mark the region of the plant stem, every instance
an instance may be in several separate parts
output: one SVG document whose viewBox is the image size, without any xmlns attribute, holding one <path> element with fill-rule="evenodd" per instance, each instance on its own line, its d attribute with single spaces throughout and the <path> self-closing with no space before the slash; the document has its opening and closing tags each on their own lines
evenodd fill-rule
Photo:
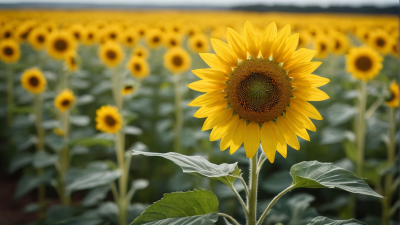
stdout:
<svg viewBox="0 0 400 225">
<path fill-rule="evenodd" d="M 9 65 L 6 69 L 7 77 L 7 105 L 8 103 L 7 112 L 7 121 L 9 126 L 11 126 L 13 121 L 13 114 L 12 110 L 14 106 L 14 90 L 13 74 Z"/>
<path fill-rule="evenodd" d="M 357 175 L 362 178 L 362 173 L 364 158 L 364 150 L 366 129 L 365 120 L 365 114 L 367 98 L 367 91 L 366 89 L 367 85 L 366 81 L 361 81 L 360 89 L 359 104 L 359 111 L 357 127 Z"/>
<path fill-rule="evenodd" d="M 276 196 L 274 198 L 269 204 L 266 209 L 261 216 L 257 223 L 257 225 L 261 225 L 265 217 L 268 213 L 269 211 L 272 207 L 279 199 L 280 198 L 285 194 L 290 191 L 295 187 L 291 186 L 287 188 Z"/>
<path fill-rule="evenodd" d="M 36 147 L 38 152 L 44 151 L 44 130 L 41 124 L 42 123 L 43 105 L 43 99 L 41 95 L 40 94 L 34 96 L 34 108 L 36 120 L 35 118 L 35 124 L 37 132 L 37 140 Z M 46 206 L 45 197 L 45 187 L 43 184 L 38 187 L 38 191 L 39 213 L 39 219 L 42 219 L 41 220 L 45 218 L 45 204 Z M 37 171 L 38 176 L 42 176 L 43 172 L 43 168 L 38 168 Z"/>
<path fill-rule="evenodd" d="M 249 189 L 250 194 L 249 194 L 247 203 L 249 214 L 247 220 L 247 225 L 256 225 L 257 211 L 257 187 L 258 183 L 257 162 L 257 152 L 254 157 L 250 159 L 250 185 Z"/>
<path fill-rule="evenodd" d="M 231 220 L 235 225 L 240 225 L 234 218 L 226 214 L 222 213 L 218 213 L 218 216 L 222 216 L 227 218 Z"/>
<path fill-rule="evenodd" d="M 249 212 L 247 207 L 240 195 L 233 186 L 232 184 L 232 188 L 231 188 L 233 192 L 234 192 L 238 199 L 240 203 L 241 204 L 247 218 L 249 216 Z"/>
<path fill-rule="evenodd" d="M 180 153 L 182 153 L 181 146 L 181 138 L 183 123 L 183 116 L 181 104 L 182 100 L 181 85 L 181 74 L 175 74 L 174 76 L 174 80 L 175 100 L 175 110 L 176 118 L 175 133 L 174 148 L 175 152 Z"/>
</svg>

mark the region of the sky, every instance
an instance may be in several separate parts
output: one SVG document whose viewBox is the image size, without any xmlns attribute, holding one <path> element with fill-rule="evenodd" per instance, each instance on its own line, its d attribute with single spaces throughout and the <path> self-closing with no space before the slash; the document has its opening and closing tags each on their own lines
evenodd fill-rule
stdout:
<svg viewBox="0 0 400 225">
<path fill-rule="evenodd" d="M 306 6 L 311 5 L 316 6 L 327 7 L 332 5 L 337 6 L 352 6 L 356 7 L 364 5 L 371 5 L 385 7 L 383 6 L 388 6 L 399 5 L 399 0 L 188 0 L 139 0 L 141 1 L 135 0 L 78 0 L 0 0 L 0 3 L 17 3 L 30 2 L 28 3 L 37 2 L 48 2 L 77 3 L 115 4 L 145 5 L 161 5 L 165 6 L 184 5 L 191 6 L 189 5 L 219 6 L 223 6 L 227 7 L 239 5 L 257 4 L 261 3 L 267 5 L 289 5 Z"/>
</svg>

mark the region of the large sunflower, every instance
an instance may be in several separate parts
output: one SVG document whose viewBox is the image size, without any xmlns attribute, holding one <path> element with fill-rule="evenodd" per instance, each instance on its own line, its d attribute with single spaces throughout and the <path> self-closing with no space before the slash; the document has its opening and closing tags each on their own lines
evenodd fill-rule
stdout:
<svg viewBox="0 0 400 225">
<path fill-rule="evenodd" d="M 388 98 L 387 98 L 385 103 L 390 107 L 394 108 L 398 108 L 399 104 L 399 86 L 397 82 L 392 82 L 389 88 L 390 94 Z"/>
<path fill-rule="evenodd" d="M 113 41 L 109 41 L 104 44 L 101 45 L 99 49 L 99 57 L 104 64 L 111 68 L 116 66 L 121 62 L 124 57 L 124 54 L 120 44 L 117 43 Z"/>
<path fill-rule="evenodd" d="M 209 52 L 210 48 L 210 47 L 207 36 L 201 33 L 197 34 L 196 34 L 190 37 L 188 41 L 188 46 L 191 51 L 199 53 L 204 53 Z"/>
<path fill-rule="evenodd" d="M 75 97 L 73 93 L 70 90 L 66 89 L 65 89 L 55 98 L 54 103 L 58 110 L 62 113 L 71 108 L 75 101 Z"/>
<path fill-rule="evenodd" d="M 310 74 L 322 63 L 318 62 L 310 62 L 317 51 L 306 49 L 296 50 L 299 34 L 290 35 L 290 26 L 287 25 L 278 33 L 275 22 L 269 25 L 259 41 L 251 23 L 247 21 L 244 28 L 244 40 L 235 30 L 228 28 L 227 36 L 229 45 L 213 38 L 211 42 L 217 54 L 205 53 L 199 54 L 211 68 L 194 70 L 193 73 L 203 79 L 188 85 L 191 89 L 205 93 L 191 102 L 189 106 L 201 106 L 194 116 L 198 118 L 207 118 L 203 126 L 203 130 L 213 129 L 210 136 L 211 141 L 222 139 L 220 143 L 221 151 L 230 147 L 230 154 L 234 153 L 243 143 L 248 158 L 253 158 L 260 144 L 270 161 L 274 162 L 276 149 L 283 157 L 287 155 L 286 143 L 298 150 L 300 146 L 296 135 L 304 139 L 310 140 L 306 130 L 316 131 L 315 127 L 309 118 L 321 120 L 321 116 L 318 112 L 308 101 L 321 101 L 329 98 L 325 93 L 317 88 L 328 83 L 329 79 Z"/>
<path fill-rule="evenodd" d="M 57 59 L 63 59 L 68 52 L 75 49 L 76 47 L 76 43 L 74 39 L 70 33 L 65 31 L 61 31 L 59 32 L 54 32 L 49 35 L 47 41 L 47 51 L 49 55 Z"/>
<path fill-rule="evenodd" d="M 46 79 L 42 72 L 38 69 L 37 68 L 33 68 L 31 69 L 25 70 L 21 78 L 21 83 L 24 88 L 28 91 L 33 94 L 38 94 L 43 93 L 46 87 Z"/>
<path fill-rule="evenodd" d="M 173 73 L 176 74 L 189 70 L 191 65 L 191 60 L 190 55 L 187 53 L 188 52 L 180 47 L 176 47 L 168 50 L 164 55 L 164 66 L 168 69 Z"/>
<path fill-rule="evenodd" d="M 103 106 L 99 109 L 96 112 L 96 128 L 101 131 L 108 133 L 112 133 L 114 134 L 118 132 L 122 127 L 122 119 L 119 113 L 117 108 L 112 106 L 106 105 L 108 106 Z"/>
<path fill-rule="evenodd" d="M 346 57 L 347 71 L 349 72 L 356 78 L 367 81 L 372 79 L 377 76 L 382 68 L 382 58 L 377 52 L 367 46 L 363 46 L 358 48 L 351 48 L 348 55 Z"/>
<path fill-rule="evenodd" d="M 32 31 L 31 32 L 28 38 L 28 42 L 31 44 L 34 49 L 39 50 L 40 50 L 46 47 L 46 40 L 49 33 L 46 29 L 42 27 L 37 27 L 39 28 L 36 28 Z"/>
<path fill-rule="evenodd" d="M 8 63 L 13 63 L 19 60 L 20 56 L 21 52 L 20 54 L 19 44 L 15 41 L 10 39 L 11 40 L 2 40 L 0 43 L 0 58 L 3 62 Z"/>
<path fill-rule="evenodd" d="M 126 65 L 127 69 L 129 69 L 131 73 L 134 77 L 142 79 L 148 76 L 149 74 L 149 66 L 145 59 L 136 56 L 132 56 Z"/>
</svg>

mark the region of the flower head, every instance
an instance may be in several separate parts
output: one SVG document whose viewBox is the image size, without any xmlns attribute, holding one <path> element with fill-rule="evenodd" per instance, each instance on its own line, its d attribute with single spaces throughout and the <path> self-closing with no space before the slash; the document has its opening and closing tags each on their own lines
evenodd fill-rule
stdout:
<svg viewBox="0 0 400 225">
<path fill-rule="evenodd" d="M 122 119 L 119 113 L 117 108 L 112 106 L 106 105 L 108 106 L 103 106 L 99 109 L 96 112 L 96 128 L 101 131 L 108 133 L 112 133 L 114 134 L 118 132 L 122 127 Z"/>
<path fill-rule="evenodd" d="M 25 70 L 23 74 L 22 73 L 21 82 L 22 86 L 28 91 L 33 94 L 38 94 L 43 93 L 46 87 L 46 79 L 42 72 L 38 69 L 37 68 L 33 68 L 31 69 Z"/>
</svg>

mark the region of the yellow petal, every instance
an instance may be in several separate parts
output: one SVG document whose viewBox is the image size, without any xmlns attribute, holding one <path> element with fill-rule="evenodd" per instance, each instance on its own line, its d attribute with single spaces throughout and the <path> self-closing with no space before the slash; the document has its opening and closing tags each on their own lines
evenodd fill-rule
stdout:
<svg viewBox="0 0 400 225">
<path fill-rule="evenodd" d="M 313 119 L 320 120 L 322 120 L 323 119 L 317 109 L 308 102 L 300 99 L 292 98 L 290 101 L 290 107 L 294 108 L 296 111 L 300 111 L 304 113 L 309 117 Z"/>
<path fill-rule="evenodd" d="M 287 143 L 293 148 L 297 150 L 301 149 L 300 148 L 300 145 L 297 138 L 295 134 L 289 126 L 287 119 L 283 116 L 279 116 L 277 120 L 277 125 L 279 129 L 284 136 Z"/>
<path fill-rule="evenodd" d="M 275 123 L 271 123 L 270 125 L 274 132 L 277 139 L 277 150 L 285 159 L 287 156 L 287 146 L 285 138 L 281 131 L 280 131 L 278 127 Z"/>
<path fill-rule="evenodd" d="M 228 80 L 229 76 L 228 74 L 220 70 L 214 69 L 210 69 L 210 68 L 208 69 L 202 69 L 192 70 L 193 73 L 200 78 L 204 80 L 218 81 L 222 81 L 224 82 Z"/>
<path fill-rule="evenodd" d="M 243 119 L 237 119 L 238 123 L 238 124 L 234 133 L 233 136 L 230 146 L 230 154 L 232 154 L 237 151 L 240 147 L 242 145 L 246 128 L 246 121 Z"/>
<path fill-rule="evenodd" d="M 197 118 L 203 118 L 207 117 L 211 114 L 218 110 L 222 110 L 221 109 L 226 107 L 227 103 L 228 104 L 226 100 L 222 100 L 215 103 L 211 106 L 204 106 L 199 109 L 193 116 Z"/>
<path fill-rule="evenodd" d="M 274 41 L 277 35 L 277 28 L 275 22 L 272 22 L 267 28 L 264 33 L 261 39 L 260 45 L 260 49 L 261 55 L 263 58 L 268 58 L 270 57 L 272 53 L 272 49 Z"/>
<path fill-rule="evenodd" d="M 294 34 L 288 38 L 284 52 L 278 56 L 280 57 L 276 58 L 278 59 L 274 58 L 274 62 L 276 60 L 277 63 L 285 62 L 287 60 L 291 57 L 297 47 L 299 39 L 299 34 Z"/>
<path fill-rule="evenodd" d="M 236 67 L 238 63 L 238 61 L 232 50 L 229 45 L 220 40 L 212 38 L 211 41 L 211 43 L 215 52 L 216 52 L 218 56 L 220 56 L 223 61 L 231 67 Z"/>
<path fill-rule="evenodd" d="M 303 62 L 305 63 L 300 63 L 293 66 L 291 68 L 289 71 L 288 76 L 296 78 L 297 77 L 301 77 L 310 74 L 316 70 L 322 63 L 323 62 Z"/>
<path fill-rule="evenodd" d="M 283 67 L 284 70 L 290 70 L 292 66 L 299 64 L 299 63 L 310 62 L 312 59 L 317 53 L 317 52 L 318 51 L 309 49 L 301 48 L 293 53 L 291 57 L 288 60 L 284 62 Z"/>
<path fill-rule="evenodd" d="M 239 59 L 243 60 L 243 61 L 247 59 L 247 51 L 245 47 L 245 44 L 243 40 L 239 34 L 234 30 L 228 27 L 227 30 L 227 39 L 229 44 L 236 55 Z"/>
<path fill-rule="evenodd" d="M 190 106 L 202 106 L 211 104 L 219 100 L 222 100 L 226 95 L 226 93 L 222 92 L 211 92 L 201 95 L 188 104 Z"/>
<path fill-rule="evenodd" d="M 299 86 L 304 87 L 319 87 L 324 85 L 330 82 L 331 81 L 327 78 L 311 74 L 303 77 L 294 78 L 291 83 L 291 86 L 295 87 Z"/>
<path fill-rule="evenodd" d="M 247 125 L 246 130 L 244 136 L 244 145 L 247 159 L 248 158 L 253 158 L 256 153 L 259 147 L 260 143 L 260 128 L 258 123 L 252 122 L 251 123 Z"/>
<path fill-rule="evenodd" d="M 309 118 L 300 112 L 298 112 L 294 109 L 291 107 L 287 109 L 286 114 L 286 115 L 289 114 L 291 118 L 292 117 L 297 120 L 301 123 L 302 123 L 305 128 L 311 131 L 316 131 L 316 127 L 315 126 Z"/>
<path fill-rule="evenodd" d="M 329 97 L 326 93 L 322 91 L 317 88 L 307 87 L 296 87 L 292 92 L 293 95 L 297 98 L 307 101 L 322 101 L 328 99 L 329 99 Z"/>
<path fill-rule="evenodd" d="M 223 151 L 227 149 L 232 141 L 234 136 L 235 136 L 235 130 L 237 129 L 239 122 L 239 121 L 236 117 L 239 117 L 236 115 L 234 120 L 229 126 L 230 127 L 226 130 L 228 131 L 226 135 L 221 139 L 220 146 L 221 151 Z"/>
<path fill-rule="evenodd" d="M 193 90 L 201 92 L 214 92 L 218 91 L 222 92 L 227 87 L 225 83 L 220 81 L 212 81 L 200 80 L 187 85 L 187 87 L 191 88 Z"/>
<path fill-rule="evenodd" d="M 276 149 L 277 149 L 277 145 L 278 143 L 277 138 L 273 129 L 271 123 L 275 123 L 271 121 L 268 122 L 264 123 L 261 128 L 260 137 L 263 150 L 266 155 L 268 160 L 272 163 L 274 162 Z"/>
<path fill-rule="evenodd" d="M 306 130 L 305 129 L 303 124 L 298 120 L 294 118 L 289 114 L 289 116 L 286 112 L 286 116 L 288 123 L 289 125 L 290 123 L 290 127 L 289 127 L 294 133 L 300 137 L 305 140 L 310 141 L 310 138 Z"/>
<path fill-rule="evenodd" d="M 231 67 L 230 67 L 222 62 L 220 58 L 216 55 L 211 53 L 199 53 L 200 56 L 211 68 L 219 70 L 224 72 L 228 74 L 233 71 L 232 70 Z"/>
<path fill-rule="evenodd" d="M 231 116 L 224 124 L 214 127 L 210 135 L 210 141 L 214 141 L 222 138 L 227 134 L 228 130 L 228 129 L 232 124 L 233 123 L 237 122 L 238 119 L 234 116 Z"/>
<path fill-rule="evenodd" d="M 291 33 L 289 24 L 287 24 L 283 29 L 279 31 L 275 40 L 274 45 L 272 52 L 274 60 L 276 59 L 274 58 L 279 58 L 285 49 L 287 40 Z"/>
<path fill-rule="evenodd" d="M 203 131 L 208 130 L 227 121 L 232 115 L 233 111 L 233 109 L 224 109 L 207 118 L 203 125 L 202 130 Z"/>
<path fill-rule="evenodd" d="M 245 42 L 247 50 L 251 57 L 256 58 L 258 57 L 259 51 L 259 42 L 257 38 L 256 34 L 252 25 L 249 21 L 246 21 L 244 29 Z"/>
</svg>

